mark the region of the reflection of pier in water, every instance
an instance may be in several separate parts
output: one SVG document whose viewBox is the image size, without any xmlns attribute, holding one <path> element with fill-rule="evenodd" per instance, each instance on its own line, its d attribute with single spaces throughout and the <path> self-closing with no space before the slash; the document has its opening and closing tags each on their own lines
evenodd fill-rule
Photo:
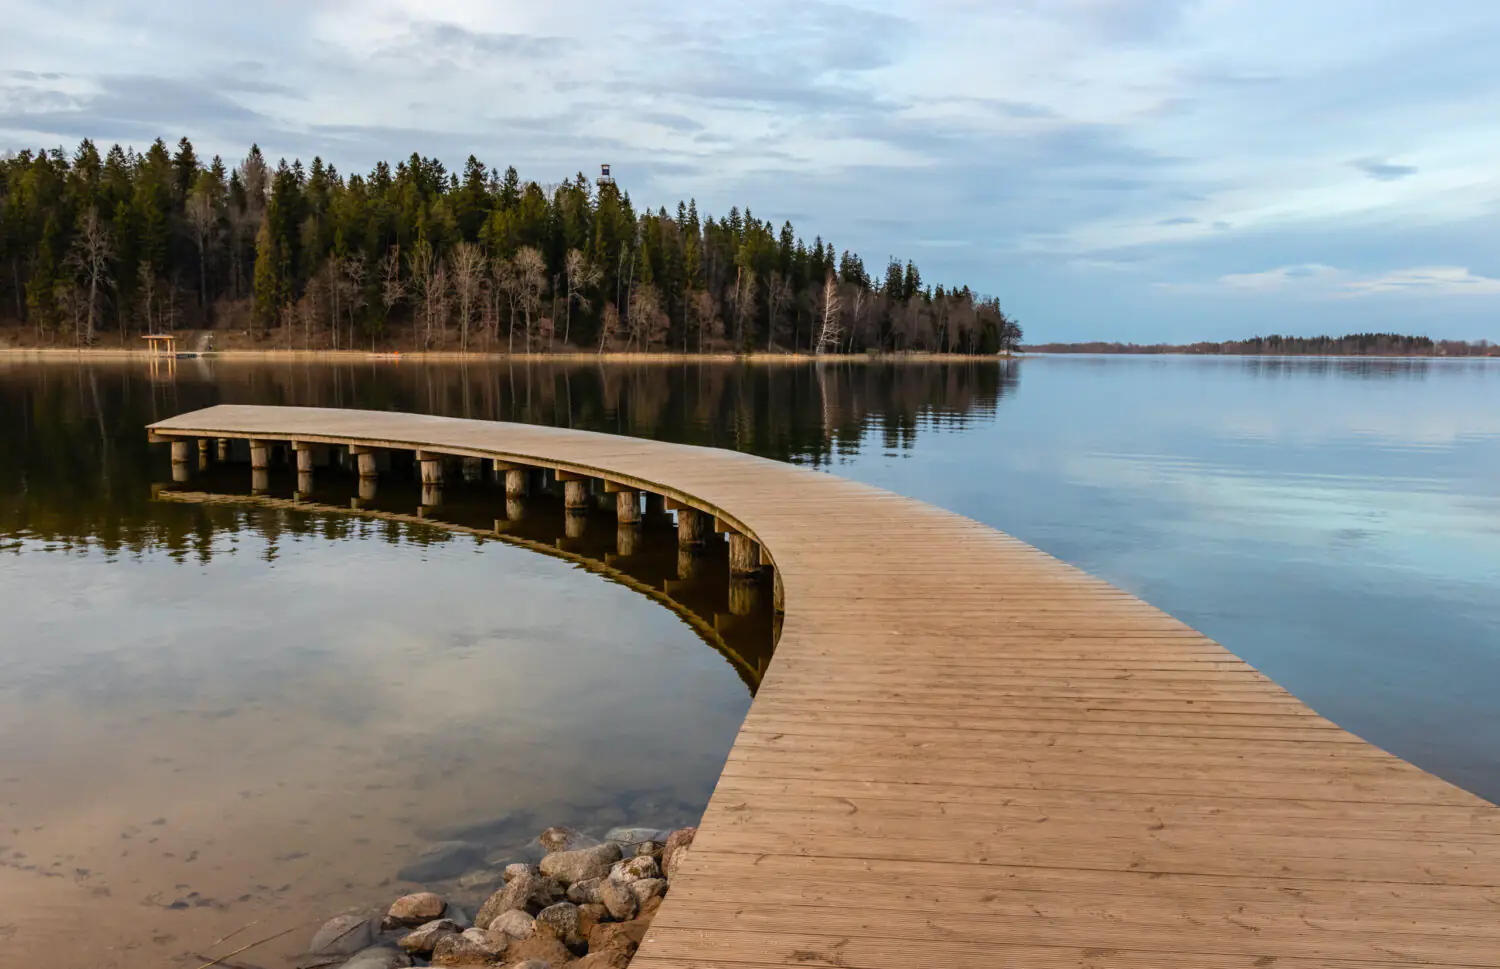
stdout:
<svg viewBox="0 0 1500 969">
<path fill-rule="evenodd" d="M 634 492 L 606 491 L 601 482 L 575 482 L 573 488 L 587 500 L 579 507 L 567 508 L 568 483 L 549 471 L 505 467 L 475 458 L 438 458 L 440 468 L 428 467 L 426 484 L 417 452 L 383 450 L 351 454 L 347 448 L 315 446 L 304 449 L 269 443 L 256 455 L 247 440 L 200 440 L 195 450 L 185 446 L 174 453 L 173 485 L 155 488 L 158 500 L 203 504 L 245 504 L 305 513 L 349 515 L 435 528 L 524 547 L 559 558 L 635 590 L 668 607 L 730 661 L 753 694 L 759 685 L 780 630 L 767 567 L 732 568 L 732 537 L 715 531 L 691 509 L 669 511 L 660 496 L 647 495 L 643 505 Z M 359 461 L 379 475 L 359 475 Z M 631 498 L 636 501 L 634 517 L 627 511 Z"/>
</svg>

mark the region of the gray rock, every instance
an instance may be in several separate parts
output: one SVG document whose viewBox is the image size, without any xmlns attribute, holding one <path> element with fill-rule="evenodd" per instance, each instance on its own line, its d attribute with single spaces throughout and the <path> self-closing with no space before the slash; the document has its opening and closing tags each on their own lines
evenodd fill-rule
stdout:
<svg viewBox="0 0 1500 969">
<path fill-rule="evenodd" d="M 536 923 L 550 927 L 562 943 L 576 952 L 581 952 L 586 946 L 587 940 L 580 930 L 580 914 L 578 906 L 570 902 L 564 901 L 547 907 L 536 916 Z"/>
<path fill-rule="evenodd" d="M 406 952 L 423 954 L 430 953 L 443 936 L 457 934 L 462 931 L 455 921 L 448 919 L 439 919 L 427 923 L 415 929 L 398 940 L 398 946 Z"/>
<path fill-rule="evenodd" d="M 568 827 L 556 826 L 545 829 L 536 841 L 549 853 L 566 850 L 574 850 L 596 846 L 601 843 L 598 839 Z"/>
<path fill-rule="evenodd" d="M 627 882 L 633 882 L 645 879 L 653 879 L 661 877 L 660 869 L 655 859 L 647 854 L 630 858 L 613 866 L 609 877 Z"/>
<path fill-rule="evenodd" d="M 459 930 L 462 931 L 474 927 L 472 922 L 464 909 L 450 902 L 447 906 L 443 914 L 444 918 L 452 921 L 457 925 Z"/>
<path fill-rule="evenodd" d="M 643 841 L 633 846 L 625 847 L 622 852 L 628 856 L 650 856 L 659 860 L 665 851 L 665 843 L 661 841 Z"/>
<path fill-rule="evenodd" d="M 541 872 L 567 884 L 607 874 L 612 864 L 621 858 L 620 846 L 611 841 L 594 847 L 553 853 L 543 858 L 539 865 Z"/>
<path fill-rule="evenodd" d="M 535 930 L 535 920 L 523 911 L 517 909 L 513 909 L 502 913 L 493 920 L 487 928 L 492 935 L 501 934 L 511 939 L 523 940 L 531 937 Z"/>
<path fill-rule="evenodd" d="M 569 886 L 567 893 L 567 899 L 577 905 L 581 905 L 599 902 L 599 891 L 603 878 L 591 878 L 576 882 Z"/>
<path fill-rule="evenodd" d="M 472 929 L 463 934 L 444 936 L 437 944 L 433 952 L 431 962 L 432 966 L 456 966 L 499 965 L 501 956 L 486 939 L 482 941 L 471 937 L 469 934 L 477 931 Z"/>
<path fill-rule="evenodd" d="M 601 884 L 599 892 L 600 902 L 605 905 L 611 917 L 619 921 L 625 921 L 634 917 L 639 909 L 639 902 L 634 893 L 631 884 L 615 878 L 605 878 Z"/>
<path fill-rule="evenodd" d="M 604 836 L 604 841 L 625 844 L 632 844 L 649 841 L 665 842 L 671 833 L 669 830 L 641 827 L 618 827 L 610 829 Z"/>
<path fill-rule="evenodd" d="M 529 873 L 536 874 L 537 870 L 534 866 L 523 863 L 514 863 L 506 866 L 503 870 L 502 875 L 503 882 L 508 883 L 523 874 Z"/>
<path fill-rule="evenodd" d="M 363 949 L 342 965 L 342 969 L 406 969 L 414 964 L 407 954 L 396 949 L 382 946 Z"/>
<path fill-rule="evenodd" d="M 440 881 L 457 877 L 481 863 L 485 853 L 484 846 L 464 841 L 446 841 L 430 845 L 412 862 L 398 871 L 397 878 L 403 881 L 422 883 Z"/>
<path fill-rule="evenodd" d="M 650 899 L 665 894 L 668 887 L 667 880 L 659 878 L 651 878 L 634 881 L 630 883 L 630 887 L 640 906 L 644 906 Z"/>
<path fill-rule="evenodd" d="M 341 955 L 351 955 L 375 944 L 377 931 L 374 920 L 365 915 L 342 915 L 330 920 L 315 934 L 309 947 L 309 953 L 316 955 L 334 954 Z"/>
<path fill-rule="evenodd" d="M 442 897 L 430 892 L 422 892 L 404 896 L 396 900 L 391 906 L 387 914 L 387 920 L 405 926 L 415 926 L 422 925 L 442 917 L 446 906 Z"/>
<path fill-rule="evenodd" d="M 697 827 L 686 827 L 673 832 L 668 836 L 661 860 L 661 868 L 664 876 L 670 880 L 676 870 L 692 844 L 696 835 Z"/>
<path fill-rule="evenodd" d="M 519 874 L 488 899 L 480 909 L 475 919 L 477 926 L 488 926 L 493 919 L 505 911 L 519 909 L 534 913 L 564 898 L 566 890 L 558 880 L 528 871 Z"/>
<path fill-rule="evenodd" d="M 503 952 L 509 939 L 497 938 L 486 931 L 478 928 L 471 928 L 461 933 L 462 938 L 469 940 L 483 947 L 496 954 Z"/>
</svg>

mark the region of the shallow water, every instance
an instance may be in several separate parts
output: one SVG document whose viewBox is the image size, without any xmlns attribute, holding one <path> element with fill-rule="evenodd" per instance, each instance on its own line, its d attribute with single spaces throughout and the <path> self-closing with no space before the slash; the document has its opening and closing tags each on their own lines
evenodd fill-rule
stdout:
<svg viewBox="0 0 1500 969">
<path fill-rule="evenodd" d="M 398 870 L 431 842 L 460 838 L 502 856 L 549 822 L 683 824 L 701 811 L 751 696 L 757 647 L 704 640 L 724 589 L 707 585 L 684 597 L 683 616 L 571 561 L 425 524 L 253 505 L 152 500 L 152 484 L 170 481 L 165 449 L 145 446 L 143 424 L 218 401 L 368 407 L 565 425 L 727 447 L 820 466 L 942 505 L 1002 528 L 1137 593 L 1213 636 L 1342 725 L 1484 796 L 1500 799 L 1500 717 L 1490 697 L 1500 666 L 1500 371 L 1485 361 L 1354 361 L 1054 357 L 1014 363 L 752 367 L 182 363 L 154 379 L 143 366 L 0 363 L 0 665 L 0 947 L 49 955 L 54 966 L 196 965 L 192 954 L 251 920 L 260 932 L 392 896 Z M 484 482 L 451 488 L 442 518 L 483 520 L 497 497 Z M 179 489 L 230 496 L 250 483 L 233 466 L 205 471 Z M 669 533 L 659 562 L 620 580 L 651 585 L 673 567 Z M 601 520 L 580 548 L 599 561 L 615 539 Z M 306 934 L 298 930 L 247 964 L 272 966 Z M 390 511 L 412 511 L 417 499 L 397 485 L 381 491 Z M 59 941 L 59 930 L 87 919 L 91 932 Z"/>
</svg>

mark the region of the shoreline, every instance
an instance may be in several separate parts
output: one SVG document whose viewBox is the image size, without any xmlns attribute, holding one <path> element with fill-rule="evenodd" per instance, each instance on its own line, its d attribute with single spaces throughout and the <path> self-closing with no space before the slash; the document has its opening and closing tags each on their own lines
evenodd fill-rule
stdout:
<svg viewBox="0 0 1500 969">
<path fill-rule="evenodd" d="M 418 351 L 412 352 L 347 350 L 263 349 L 231 349 L 200 352 L 184 351 L 187 355 L 153 356 L 148 350 L 122 347 L 0 347 L 0 359 L 28 358 L 38 360 L 75 361 L 84 359 L 153 361 L 161 363 L 196 360 L 282 362 L 347 360 L 398 363 L 498 362 L 503 361 L 582 363 L 686 363 L 690 362 L 767 364 L 772 363 L 804 364 L 822 362 L 855 363 L 996 361 L 1016 358 L 1014 354 L 967 354 L 922 352 L 918 351 L 816 355 L 805 353 L 754 352 L 746 354 L 733 353 L 584 351 L 512 353 L 485 351 Z"/>
</svg>

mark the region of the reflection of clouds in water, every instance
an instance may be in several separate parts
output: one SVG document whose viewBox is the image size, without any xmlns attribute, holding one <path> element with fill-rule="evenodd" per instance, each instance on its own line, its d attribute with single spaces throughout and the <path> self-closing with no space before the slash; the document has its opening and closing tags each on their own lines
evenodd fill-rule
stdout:
<svg viewBox="0 0 1500 969">
<path fill-rule="evenodd" d="M 1 565 L 0 604 L 28 602 L 31 628 L 7 628 L 0 610 L 0 662 L 23 673 L 0 686 L 0 749 L 23 743 L 31 759 L 97 744 L 156 750 L 209 746 L 239 765 L 276 758 L 276 771 L 328 766 L 330 745 L 341 749 L 334 773 L 369 771 L 395 758 L 445 759 L 487 750 L 495 768 L 533 788 L 608 787 L 631 779 L 671 788 L 675 774 L 716 768 L 749 701 L 731 668 L 671 613 L 623 588 L 559 562 L 502 544 L 461 540 L 416 550 L 378 542 L 280 538 L 281 565 L 268 570 L 258 556 L 260 537 L 241 532 L 241 554 L 185 566 L 154 552 L 136 562 L 107 564 L 96 550 L 67 556 L 31 549 Z M 63 580 L 90 590 L 85 608 L 51 609 Z M 631 756 L 601 758 L 600 745 L 631 751 Z M 48 614 L 43 631 L 34 617 L 39 605 Z M 638 758 L 650 751 L 655 768 L 648 771 Z M 52 645 L 28 656 L 32 640 Z M 691 735 L 674 728 L 683 721 L 696 724 Z"/>
<path fill-rule="evenodd" d="M 1362 566 L 1411 570 L 1432 577 L 1471 581 L 1500 578 L 1500 500 L 1455 494 L 1447 481 L 1435 478 L 1266 472 L 1163 456 L 1092 453 L 1064 457 L 1059 470 L 1070 483 L 1114 491 L 1127 488 L 1173 509 L 1162 517 L 1183 531 L 1199 534 L 1209 522 L 1217 538 L 1228 541 L 1270 542 L 1336 558 L 1355 551 L 1370 558 Z"/>
</svg>

